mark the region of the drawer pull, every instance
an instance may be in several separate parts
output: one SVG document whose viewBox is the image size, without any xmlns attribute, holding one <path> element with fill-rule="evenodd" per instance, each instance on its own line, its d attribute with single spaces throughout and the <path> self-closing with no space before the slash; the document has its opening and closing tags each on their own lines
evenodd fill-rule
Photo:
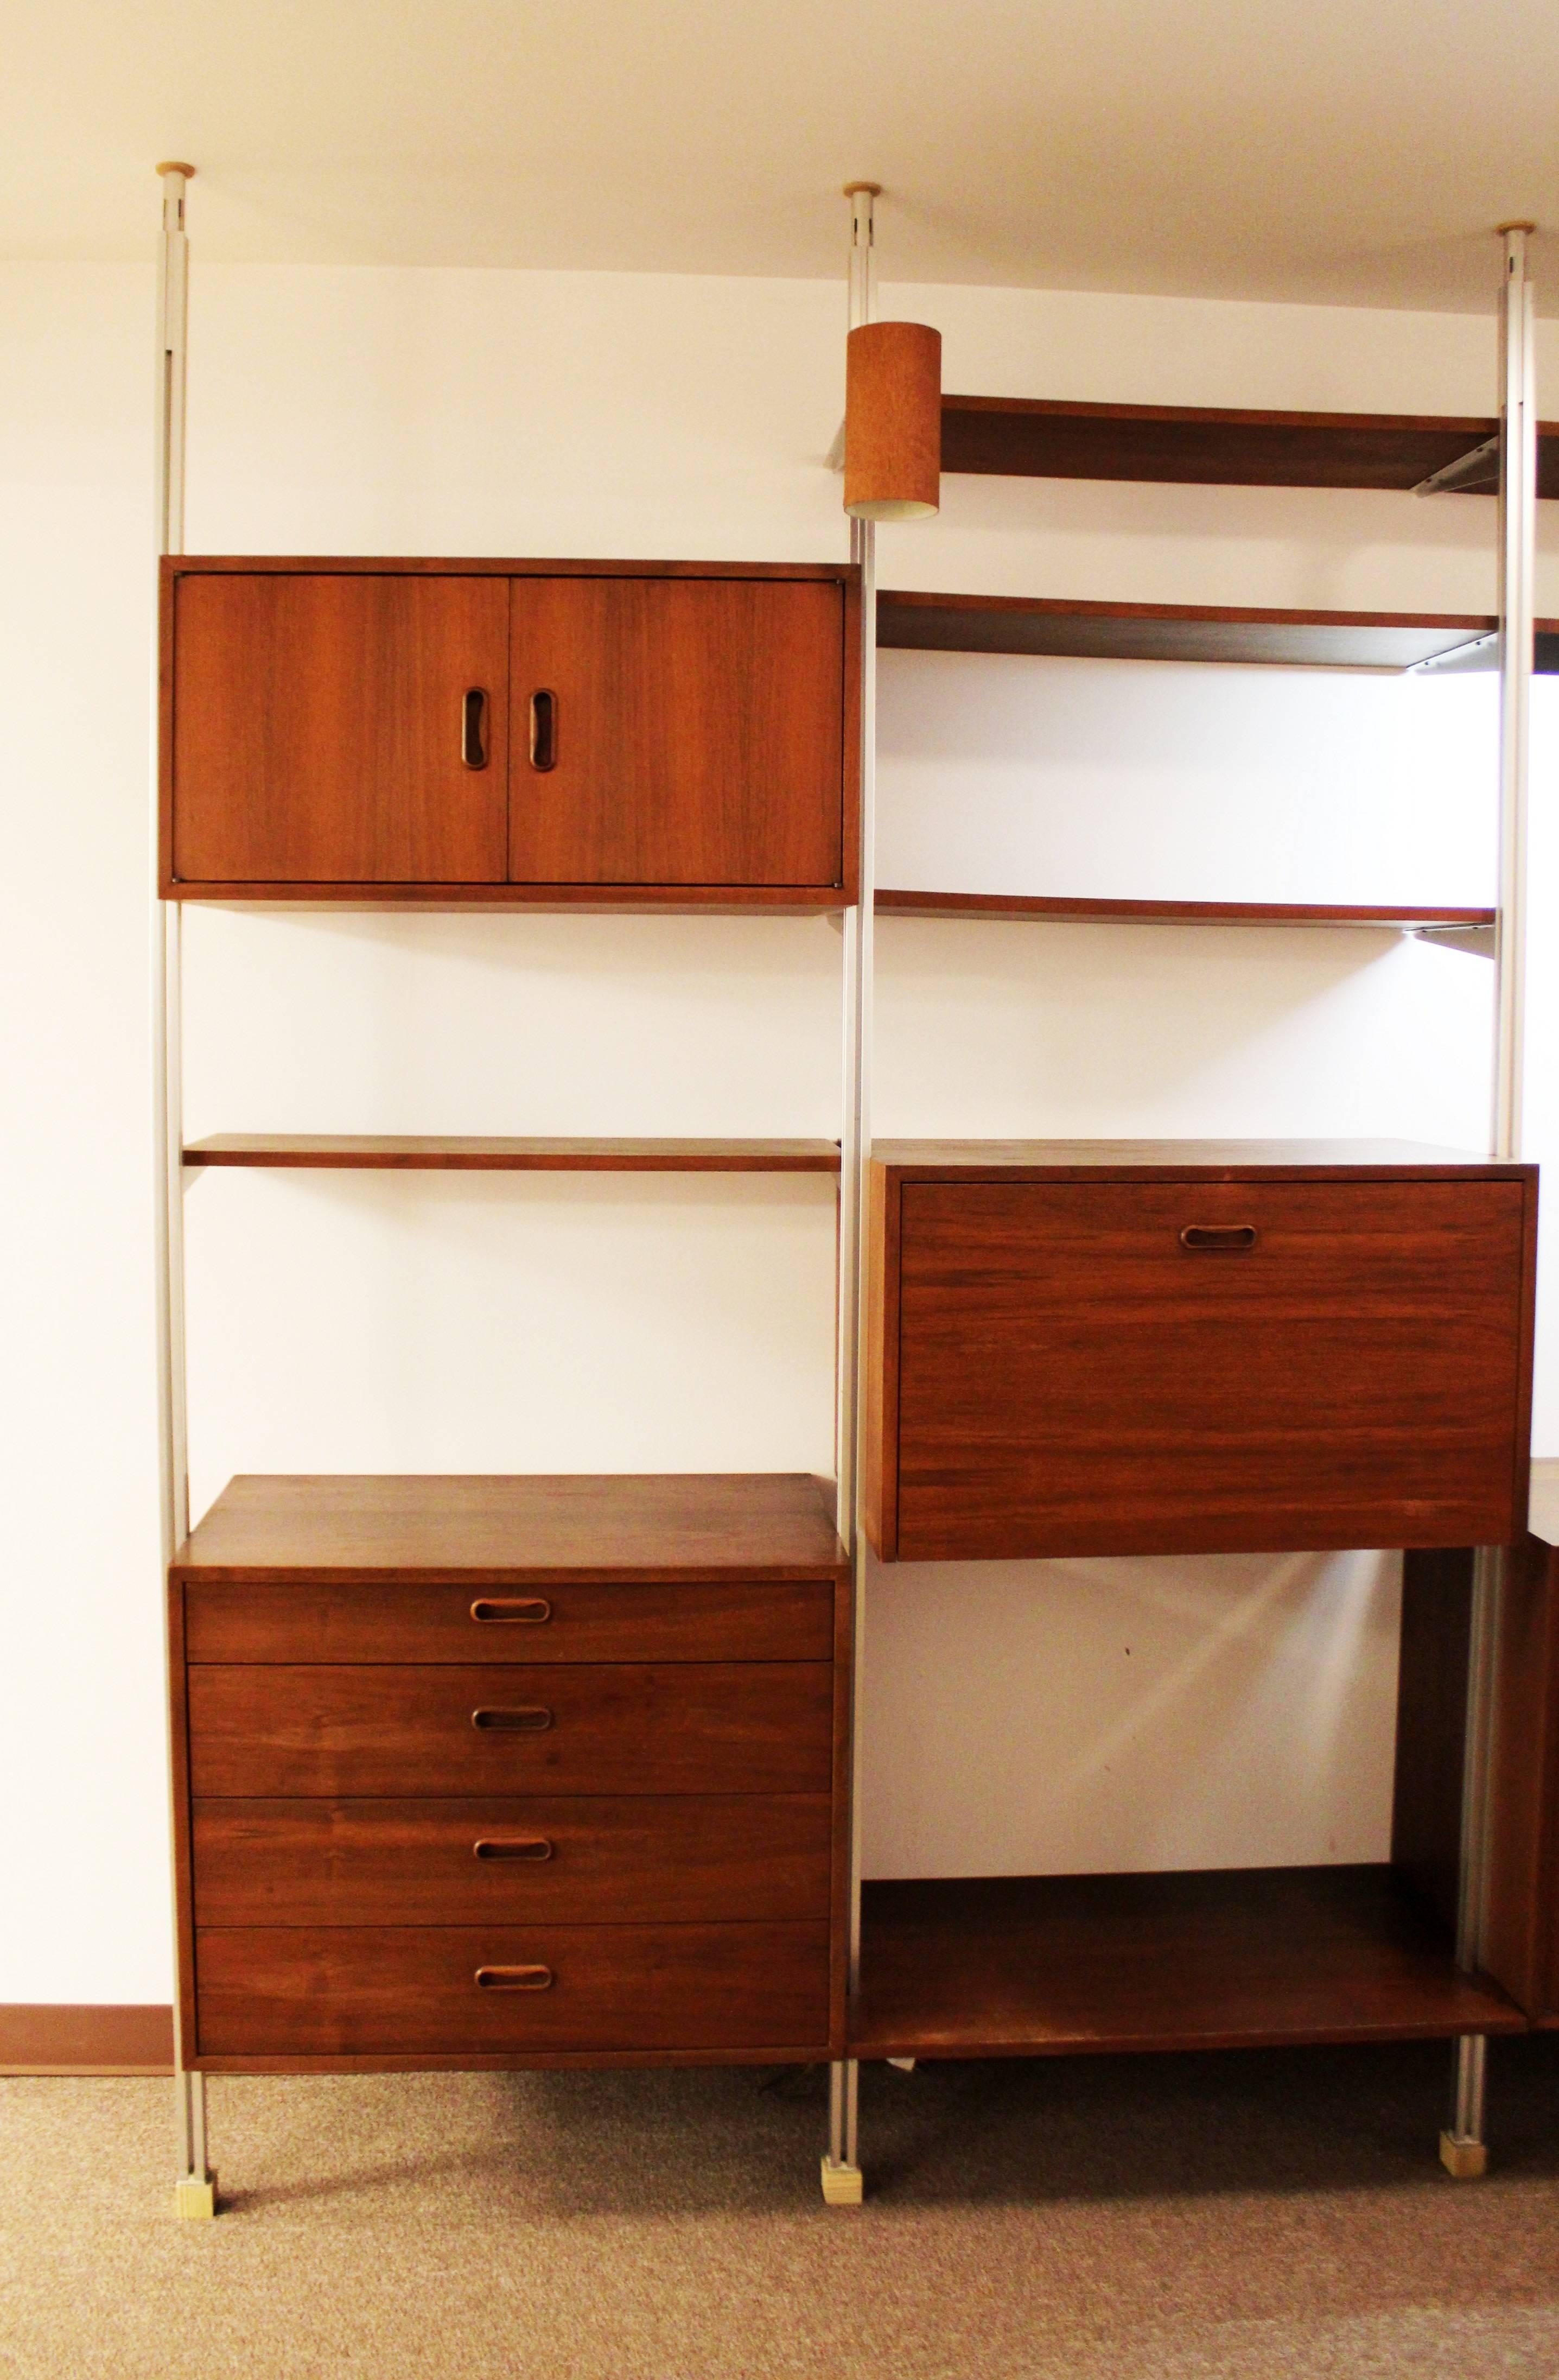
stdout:
<svg viewBox="0 0 1559 2380">
<path fill-rule="evenodd" d="M 530 1839 L 479 1839 L 473 1844 L 474 1855 L 478 1861 L 506 1861 L 546 1862 L 553 1857 L 553 1847 L 549 1840 L 542 1838 Z"/>
<path fill-rule="evenodd" d="M 470 770 L 483 770 L 489 764 L 486 736 L 487 691 L 479 686 L 466 690 L 464 698 L 462 718 L 462 761 Z"/>
<path fill-rule="evenodd" d="M 558 697 L 551 689 L 538 689 L 530 698 L 529 759 L 532 767 L 538 771 L 549 771 L 556 766 L 558 754 Z"/>
<path fill-rule="evenodd" d="M 506 1966 L 481 1966 L 475 1972 L 475 1980 L 478 1987 L 489 1990 L 511 1990 L 541 1991 L 550 1988 L 553 1979 L 551 1969 L 542 1964 Z"/>
<path fill-rule="evenodd" d="M 474 1621 L 485 1623 L 498 1622 L 511 1624 L 545 1624 L 551 1620 L 552 1608 L 548 1598 L 537 1597 L 518 1598 L 479 1598 L 470 1605 L 470 1617 Z"/>
<path fill-rule="evenodd" d="M 519 1706 L 511 1708 L 479 1707 L 472 1713 L 472 1726 L 479 1731 L 540 1732 L 551 1728 L 553 1721 L 551 1710 L 545 1706 Z"/>
<path fill-rule="evenodd" d="M 1187 1225 L 1179 1233 L 1180 1245 L 1190 1252 L 1238 1252 L 1251 1249 L 1257 1245 L 1259 1235 L 1256 1227 L 1249 1224 L 1228 1224 L 1225 1225 Z"/>
</svg>

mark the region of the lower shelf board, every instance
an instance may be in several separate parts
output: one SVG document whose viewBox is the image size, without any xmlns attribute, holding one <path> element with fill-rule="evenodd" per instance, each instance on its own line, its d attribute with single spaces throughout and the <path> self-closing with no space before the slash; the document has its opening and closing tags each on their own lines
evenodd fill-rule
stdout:
<svg viewBox="0 0 1559 2380">
<path fill-rule="evenodd" d="M 1447 1935 L 1382 1864 L 1146 1874 L 868 1883 L 864 1889 L 860 1989 L 850 2019 L 850 2056 L 985 2057 L 1377 2041 L 1525 2031 L 1523 2015 L 1492 1980 L 1457 1971 Z"/>
</svg>

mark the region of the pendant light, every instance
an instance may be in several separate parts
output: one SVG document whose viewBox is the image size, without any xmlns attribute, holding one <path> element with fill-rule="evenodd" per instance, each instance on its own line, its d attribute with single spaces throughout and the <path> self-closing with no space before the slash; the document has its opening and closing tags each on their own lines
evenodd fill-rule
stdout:
<svg viewBox="0 0 1559 2380">
<path fill-rule="evenodd" d="M 848 333 L 844 506 L 849 516 L 862 520 L 894 521 L 925 517 L 938 511 L 941 431 L 941 334 L 931 326 L 909 322 L 888 321 L 865 323 Z"/>
</svg>

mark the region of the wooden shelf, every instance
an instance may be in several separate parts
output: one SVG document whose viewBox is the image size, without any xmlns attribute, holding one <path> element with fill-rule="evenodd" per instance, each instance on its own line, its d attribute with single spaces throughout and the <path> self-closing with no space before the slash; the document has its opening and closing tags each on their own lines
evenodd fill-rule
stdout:
<svg viewBox="0 0 1559 2380">
<path fill-rule="evenodd" d="M 1493 616 L 1336 612 L 1110 602 L 888 589 L 877 594 L 876 639 L 879 649 L 1400 672 L 1432 661 L 1455 670 L 1496 666 Z M 1539 674 L 1559 674 L 1559 621 L 1537 623 L 1533 665 Z"/>
<path fill-rule="evenodd" d="M 1108 405 L 945 395 L 942 405 L 942 471 L 949 472 L 1183 483 L 1408 491 L 1498 434 L 1493 418 L 1328 413 Z M 1541 497 L 1559 496 L 1559 422 L 1539 424 L 1538 491 Z M 1493 465 L 1462 492 L 1493 493 L 1495 486 Z"/>
<path fill-rule="evenodd" d="M 821 1483 L 808 1475 L 244 1475 L 232 1480 L 175 1556 L 175 1577 L 314 1582 L 323 1575 L 366 1583 L 426 1580 L 430 1572 L 491 1584 L 509 1572 L 585 1572 L 591 1577 L 711 1579 L 840 1578 L 850 1572 Z"/>
<path fill-rule="evenodd" d="M 1381 1865 L 1089 1876 L 875 1883 L 864 1886 L 860 1992 L 850 2024 L 850 2056 L 991 2057 L 1090 2051 L 1167 2050 L 1439 2037 L 1464 2032 L 1520 2033 L 1526 2021 L 1495 1984 L 1457 1971 L 1449 1937 Z"/>
<path fill-rule="evenodd" d="M 878 593 L 876 644 L 888 649 L 1403 671 L 1425 661 L 1462 650 L 1494 633 L 1497 623 L 1489 616 L 1377 613 L 1151 604 L 893 590 Z"/>
<path fill-rule="evenodd" d="M 1386 929 L 1480 930 L 1493 928 L 1497 915 L 1493 908 L 1369 905 L 1324 905 L 1114 900 L 949 892 L 879 888 L 874 900 L 877 915 L 1002 918 L 1103 923 L 1165 923 L 1223 926 L 1356 927 Z"/>
<path fill-rule="evenodd" d="M 184 1150 L 185 1165 L 291 1169 L 673 1172 L 796 1172 L 839 1174 L 840 1161 L 838 1145 L 825 1140 L 567 1139 L 485 1136 L 218 1134 L 190 1144 Z"/>
</svg>

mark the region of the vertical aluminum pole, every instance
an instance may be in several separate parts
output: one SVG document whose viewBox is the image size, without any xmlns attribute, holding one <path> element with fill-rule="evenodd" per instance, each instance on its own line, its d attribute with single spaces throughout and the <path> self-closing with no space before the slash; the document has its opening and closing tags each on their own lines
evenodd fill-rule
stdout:
<svg viewBox="0 0 1559 2380">
<path fill-rule="evenodd" d="M 1528 223 L 1501 225 L 1505 246 L 1500 309 L 1500 466 L 1497 505 L 1500 722 L 1499 897 L 1496 934 L 1496 1007 L 1491 1152 L 1495 1160 L 1520 1157 L 1524 1067 L 1529 722 L 1534 633 L 1534 577 L 1537 462 L 1533 292 L 1528 271 Z M 1465 1744 L 1457 1959 L 1463 1969 L 1475 1969 L 1481 1963 L 1486 1926 L 1494 1682 L 1504 1548 L 1484 1546 L 1475 1553 Z M 1441 2157 L 1454 2175 L 1475 2175 L 1485 2170 L 1484 2119 L 1486 2039 L 1468 2034 L 1456 2041 L 1449 2128 L 1442 2136 Z"/>
<path fill-rule="evenodd" d="M 1500 880 L 1497 939 L 1498 1002 L 1493 1154 L 1498 1159 L 1517 1159 L 1522 1141 L 1530 694 L 1533 657 L 1537 451 L 1535 386 L 1534 293 L 1528 272 L 1528 224 L 1503 225 L 1505 247 L 1500 334 L 1501 462 L 1498 502 L 1500 709 Z"/>
<path fill-rule="evenodd" d="M 163 1574 L 188 1532 L 183 1194 L 181 912 L 178 904 L 157 900 L 154 911 L 154 999 L 153 1040 L 156 1257 Z M 195 168 L 173 162 L 157 167 L 163 187 L 157 295 L 155 478 L 158 556 L 184 551 L 188 247 L 185 223 L 187 188 Z M 182 2216 L 207 2216 L 214 2213 L 214 2192 L 207 2163 L 204 2074 L 187 2067 L 182 2032 L 175 1925 L 175 2068 L 178 2171 L 175 2210 Z M 152 862 L 157 847 L 157 766 L 154 748 Z"/>
<path fill-rule="evenodd" d="M 844 914 L 843 1102 L 839 1250 L 837 1427 L 838 1526 L 852 1562 L 854 1621 L 849 1918 L 849 1984 L 853 1998 L 859 1975 L 861 1887 L 861 1818 L 859 1791 L 865 1620 L 865 1541 L 860 1516 L 862 1461 L 861 1352 L 865 1342 L 865 1277 L 866 1164 L 871 1148 L 871 1074 L 875 868 L 876 704 L 876 524 L 852 521 L 852 558 L 862 573 L 862 680 L 859 875 L 858 905 Z M 830 2204 L 860 2204 L 862 2181 L 858 2160 L 858 2063 L 852 2058 L 830 2068 L 828 2151 L 823 2168 L 824 2194 Z M 852 330 L 873 320 L 875 300 L 874 203 L 880 186 L 861 181 L 845 187 L 851 209 L 847 328 Z"/>
</svg>

